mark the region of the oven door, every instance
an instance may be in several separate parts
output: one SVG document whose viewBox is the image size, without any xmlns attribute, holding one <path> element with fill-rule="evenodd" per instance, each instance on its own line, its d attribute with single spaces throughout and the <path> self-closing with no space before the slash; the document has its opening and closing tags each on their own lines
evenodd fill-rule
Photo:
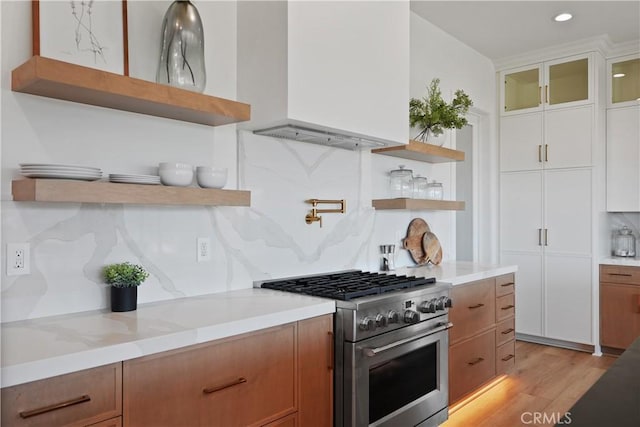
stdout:
<svg viewBox="0 0 640 427">
<path fill-rule="evenodd" d="M 451 325 L 445 316 L 416 324 L 355 343 L 345 343 L 344 352 L 345 359 L 344 370 L 344 425 L 357 427 L 366 426 L 398 426 L 437 425 L 448 418 L 448 329 Z"/>
</svg>

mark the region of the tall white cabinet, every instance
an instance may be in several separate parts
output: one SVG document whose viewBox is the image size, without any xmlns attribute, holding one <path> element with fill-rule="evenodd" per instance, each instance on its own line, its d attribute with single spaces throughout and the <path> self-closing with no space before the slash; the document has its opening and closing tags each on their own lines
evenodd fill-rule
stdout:
<svg viewBox="0 0 640 427">
<path fill-rule="evenodd" d="M 500 129 L 500 228 L 501 262 L 518 265 L 516 330 L 519 334 L 583 344 L 594 344 L 592 314 L 592 275 L 593 148 L 596 126 L 594 71 L 595 52 L 502 71 L 500 75 L 502 83 Z"/>
</svg>

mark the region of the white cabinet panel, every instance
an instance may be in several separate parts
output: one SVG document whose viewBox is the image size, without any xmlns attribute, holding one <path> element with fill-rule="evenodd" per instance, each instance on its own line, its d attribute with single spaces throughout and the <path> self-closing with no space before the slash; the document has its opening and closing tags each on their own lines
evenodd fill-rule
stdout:
<svg viewBox="0 0 640 427">
<path fill-rule="evenodd" d="M 542 254 L 529 254 L 509 252 L 503 252 L 501 258 L 501 263 L 505 264 L 518 266 L 515 291 L 516 303 L 516 332 L 526 334 L 539 336 L 543 335 L 542 314 L 541 308 L 543 305 Z"/>
<path fill-rule="evenodd" d="M 542 157 L 541 146 L 543 138 L 543 113 L 535 113 L 523 114 L 504 117 L 500 120 L 500 171 L 534 170 L 542 168 Z"/>
<path fill-rule="evenodd" d="M 542 171 L 533 171 L 531 172 L 503 173 L 501 177 L 500 220 L 501 250 L 533 251 L 541 252 L 540 240 L 541 236 L 538 230 L 543 228 L 542 219 Z"/>
<path fill-rule="evenodd" d="M 544 168 L 592 166 L 592 157 L 591 152 L 593 133 L 592 125 L 593 121 L 593 106 L 587 106 L 574 108 L 549 111 L 545 113 Z"/>
<path fill-rule="evenodd" d="M 545 234 L 544 239 L 545 251 L 587 255 L 591 255 L 591 213 L 592 209 L 591 188 L 591 169 L 572 169 L 570 170 L 549 170 L 544 173 Z"/>
<path fill-rule="evenodd" d="M 545 255 L 545 306 L 546 310 L 545 323 L 546 336 L 551 338 L 587 344 L 592 344 L 592 294 L 591 257 L 577 257 L 554 255 Z"/>
<path fill-rule="evenodd" d="M 612 109 L 607 110 L 607 210 L 611 212 L 640 212 L 640 106 Z"/>
</svg>

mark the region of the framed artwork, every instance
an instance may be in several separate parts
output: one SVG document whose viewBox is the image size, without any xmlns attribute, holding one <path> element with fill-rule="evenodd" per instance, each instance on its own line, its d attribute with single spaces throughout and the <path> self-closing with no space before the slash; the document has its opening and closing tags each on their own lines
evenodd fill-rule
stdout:
<svg viewBox="0 0 640 427">
<path fill-rule="evenodd" d="M 127 5 L 125 0 L 32 0 L 33 42 L 33 54 L 62 61 L 123 75 L 128 75 Z"/>
</svg>

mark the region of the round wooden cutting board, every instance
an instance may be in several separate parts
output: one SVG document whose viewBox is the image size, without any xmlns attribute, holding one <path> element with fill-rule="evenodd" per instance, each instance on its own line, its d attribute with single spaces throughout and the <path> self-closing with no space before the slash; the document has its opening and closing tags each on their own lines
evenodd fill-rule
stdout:
<svg viewBox="0 0 640 427">
<path fill-rule="evenodd" d="M 406 237 L 402 242 L 403 244 L 403 248 L 409 251 L 412 258 L 417 264 L 423 264 L 427 263 L 426 253 L 423 248 L 423 237 L 425 233 L 430 231 L 428 224 L 422 218 L 415 218 L 409 224 Z"/>
</svg>

